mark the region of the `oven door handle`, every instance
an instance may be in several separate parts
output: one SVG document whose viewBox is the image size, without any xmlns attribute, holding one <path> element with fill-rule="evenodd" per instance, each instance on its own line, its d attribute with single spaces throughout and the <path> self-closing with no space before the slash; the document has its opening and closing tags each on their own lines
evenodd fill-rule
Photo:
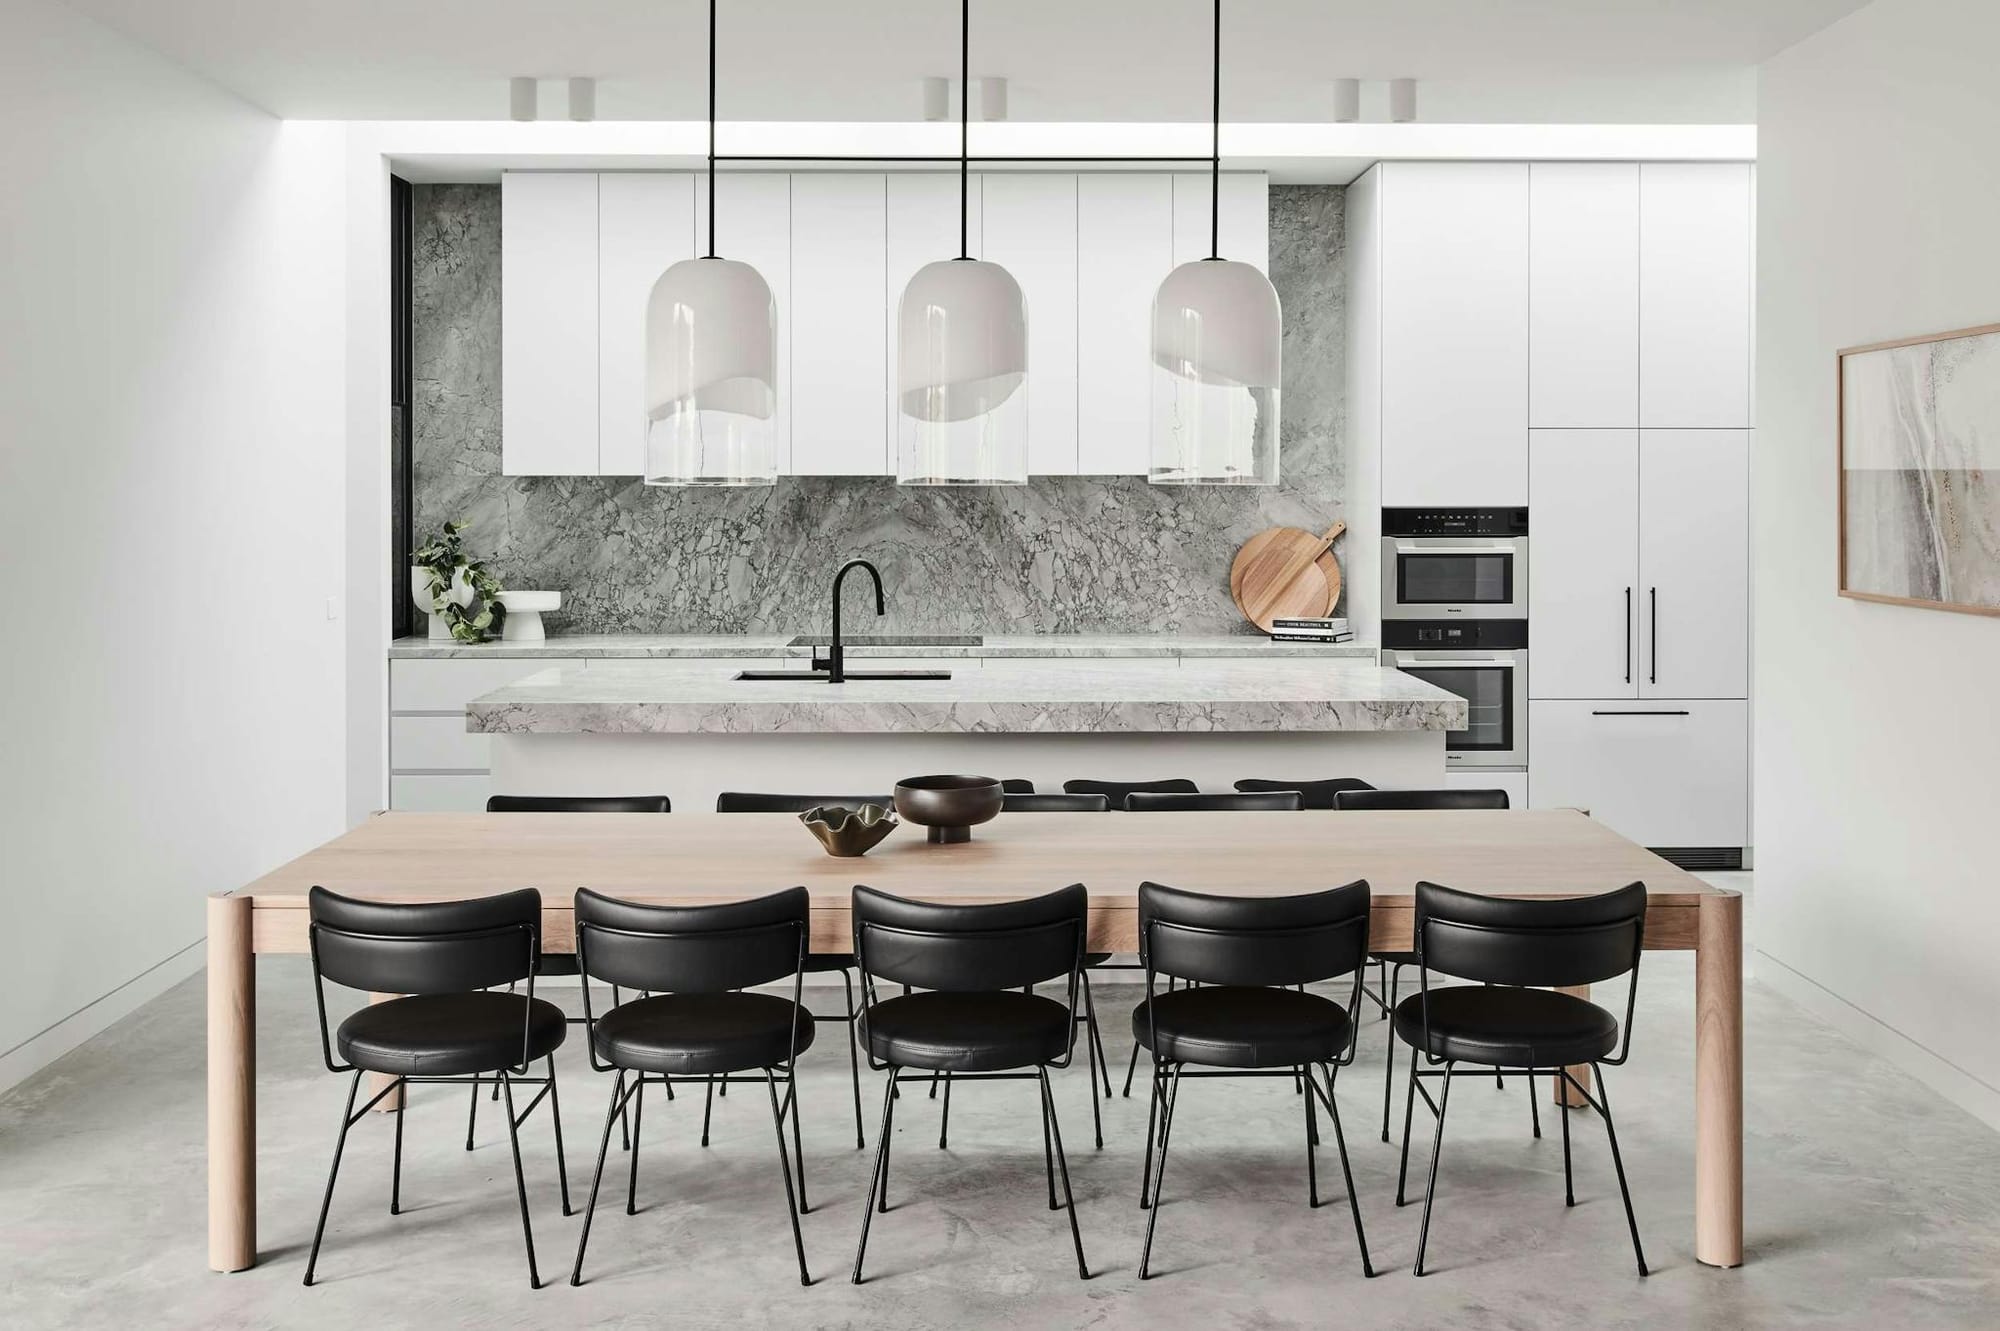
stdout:
<svg viewBox="0 0 2000 1331">
<path fill-rule="evenodd" d="M 1512 555 L 1518 552 L 1513 542 L 1496 542 L 1491 544 L 1455 545 L 1445 546 L 1398 541 L 1395 545 L 1397 554 L 1444 555 L 1488 555 L 1497 554 Z"/>
<path fill-rule="evenodd" d="M 1428 659 L 1392 652 L 1395 665 L 1399 668 L 1406 666 L 1421 666 L 1455 668 L 1488 668 L 1492 667 L 1515 668 L 1518 662 L 1507 658 L 1453 658 L 1448 660 Z"/>
</svg>

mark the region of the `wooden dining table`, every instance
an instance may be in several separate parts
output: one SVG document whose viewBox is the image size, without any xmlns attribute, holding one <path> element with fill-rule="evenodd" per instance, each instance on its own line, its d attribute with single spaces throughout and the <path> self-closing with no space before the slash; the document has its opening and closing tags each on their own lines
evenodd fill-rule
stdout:
<svg viewBox="0 0 2000 1331">
<path fill-rule="evenodd" d="M 1138 884 L 1148 880 L 1215 893 L 1282 896 L 1365 879 L 1372 889 L 1371 949 L 1411 950 L 1415 886 L 1421 879 L 1500 896 L 1579 896 L 1642 881 L 1648 890 L 1645 948 L 1695 951 L 1695 1256 L 1705 1264 L 1732 1268 L 1742 1262 L 1742 1116 L 1741 897 L 1699 880 L 1577 811 L 1203 812 L 1153 816 L 1010 813 L 980 827 L 963 844 L 929 845 L 917 828 L 901 828 L 864 858 L 831 858 L 790 814 L 380 814 L 242 888 L 212 895 L 207 903 L 209 1265 L 220 1272 L 246 1269 L 256 1263 L 255 955 L 308 952 L 308 891 L 314 884 L 360 898 L 405 902 L 464 898 L 534 886 L 543 893 L 542 946 L 553 953 L 574 951 L 573 894 L 579 886 L 654 904 L 693 904 L 739 899 L 799 884 L 810 891 L 812 951 L 851 952 L 850 893 L 858 883 L 917 898 L 968 903 L 1016 899 L 1081 881 L 1090 891 L 1088 950 L 1124 954 L 1138 950 Z"/>
</svg>

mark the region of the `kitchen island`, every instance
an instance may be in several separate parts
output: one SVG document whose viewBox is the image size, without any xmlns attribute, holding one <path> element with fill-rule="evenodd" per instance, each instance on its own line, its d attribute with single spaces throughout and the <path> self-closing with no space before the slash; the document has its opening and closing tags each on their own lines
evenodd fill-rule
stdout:
<svg viewBox="0 0 2000 1331">
<path fill-rule="evenodd" d="M 1226 790 L 1236 778 L 1359 777 L 1384 786 L 1433 786 L 1443 781 L 1445 731 L 1465 726 L 1465 700 L 1393 669 L 1341 659 L 989 660 L 977 662 L 928 661 L 948 678 L 853 679 L 834 685 L 798 669 L 798 678 L 746 680 L 732 663 L 695 660 L 620 661 L 551 669 L 474 698 L 466 709 L 466 728 L 491 738 L 493 791 L 542 794 L 664 793 L 689 810 L 712 807 L 715 793 L 729 789 L 819 793 L 886 793 L 899 778 L 919 773 L 964 772 L 1031 780 L 1048 791 L 1074 776 L 1127 781 L 1185 776 L 1206 789 Z"/>
</svg>

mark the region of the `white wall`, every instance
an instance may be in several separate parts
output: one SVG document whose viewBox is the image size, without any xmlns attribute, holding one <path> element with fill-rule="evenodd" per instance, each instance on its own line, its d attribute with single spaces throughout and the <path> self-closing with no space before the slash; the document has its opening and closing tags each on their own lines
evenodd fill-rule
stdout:
<svg viewBox="0 0 2000 1331">
<path fill-rule="evenodd" d="M 1880 0 L 1765 64 L 1760 85 L 1758 427 L 1755 467 L 1757 944 L 1777 964 L 1759 972 L 2000 1127 L 2000 969 L 1992 962 L 2000 928 L 2000 876 L 1993 847 L 2000 799 L 2000 620 L 1836 599 L 1835 351 L 1838 347 L 1999 321 L 2000 87 L 1991 59 L 2000 46 L 2000 7 L 1989 0 Z"/>
<path fill-rule="evenodd" d="M 281 123 L 71 11 L 30 0 L 0 4 L 0 400 L 0 567 L 6 571 L 0 697 L 0 1088 L 10 1084 L 201 963 L 204 894 L 237 887 L 343 827 L 343 625 L 328 618 L 343 590 L 344 133 L 339 127 Z"/>
</svg>

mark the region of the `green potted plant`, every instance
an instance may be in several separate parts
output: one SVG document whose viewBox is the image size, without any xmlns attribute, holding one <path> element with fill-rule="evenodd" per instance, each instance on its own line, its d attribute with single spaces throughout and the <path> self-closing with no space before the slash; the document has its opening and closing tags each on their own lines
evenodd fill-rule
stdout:
<svg viewBox="0 0 2000 1331">
<path fill-rule="evenodd" d="M 498 636 L 507 612 L 499 597 L 503 587 L 482 561 L 469 558 L 463 550 L 462 534 L 467 522 L 446 522 L 440 534 L 412 553 L 411 589 L 417 608 L 429 616 L 428 638 L 435 641 L 450 640 L 477 644 Z"/>
</svg>

